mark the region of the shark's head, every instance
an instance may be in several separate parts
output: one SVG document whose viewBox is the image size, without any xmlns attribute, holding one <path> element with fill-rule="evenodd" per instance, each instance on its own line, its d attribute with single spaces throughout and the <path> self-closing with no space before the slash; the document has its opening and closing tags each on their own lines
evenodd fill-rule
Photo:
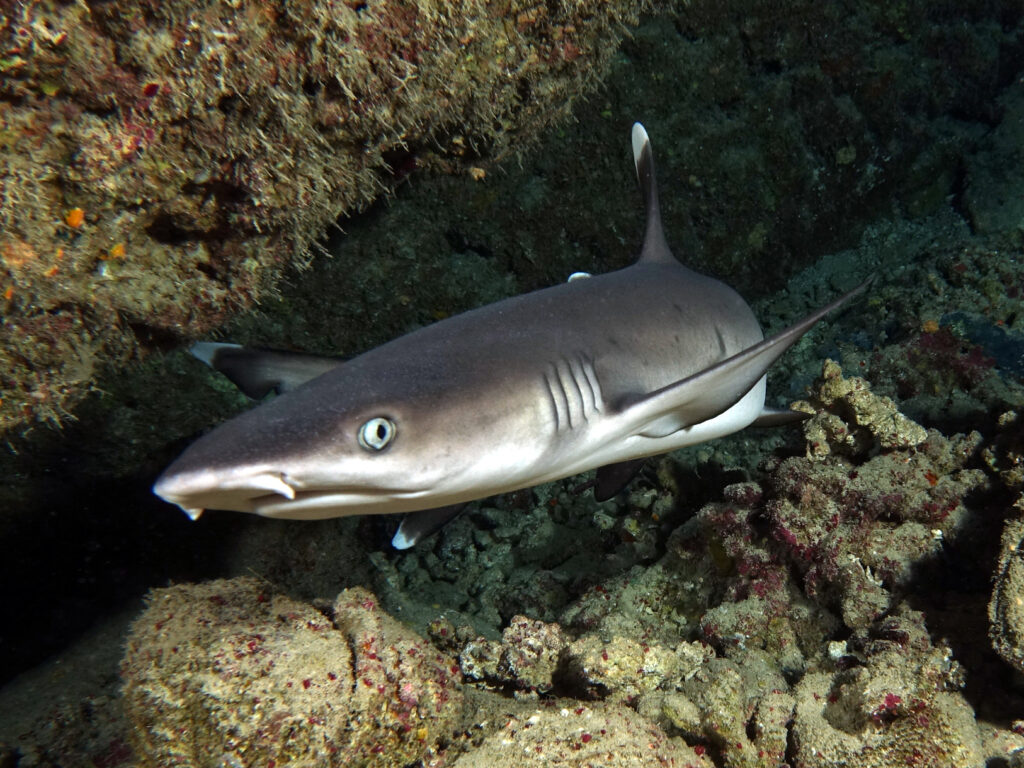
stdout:
<svg viewBox="0 0 1024 768">
<path fill-rule="evenodd" d="M 502 431 L 513 439 L 504 441 L 500 453 L 486 440 L 512 413 L 503 416 L 486 407 L 473 408 L 466 380 L 441 381 L 432 375 L 409 370 L 380 372 L 372 359 L 388 357 L 380 348 L 365 362 L 358 359 L 224 423 L 192 444 L 157 480 L 153 492 L 195 517 L 205 509 L 223 509 L 291 519 L 315 519 L 355 514 L 403 512 L 456 503 L 479 494 L 479 489 L 496 487 L 534 459 L 528 438 L 518 444 L 515 434 L 529 428 L 529 406 L 515 412 L 516 425 Z"/>
</svg>

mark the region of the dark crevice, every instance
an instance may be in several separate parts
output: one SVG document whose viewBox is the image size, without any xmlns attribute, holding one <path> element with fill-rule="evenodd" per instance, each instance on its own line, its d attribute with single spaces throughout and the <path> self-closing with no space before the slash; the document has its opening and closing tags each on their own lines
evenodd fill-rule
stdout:
<svg viewBox="0 0 1024 768">
<path fill-rule="evenodd" d="M 180 348 L 182 341 L 181 335 L 168 329 L 142 323 L 127 321 L 126 325 L 144 348 L 151 350 L 158 350 L 169 352 Z"/>
<path fill-rule="evenodd" d="M 954 178 L 951 187 L 951 195 L 950 204 L 952 208 L 968 227 L 971 235 L 976 235 L 973 217 L 968 209 L 965 201 L 965 197 L 967 190 L 967 172 L 963 161 L 961 160 L 957 165 Z"/>
<path fill-rule="evenodd" d="M 755 715 L 753 715 L 745 722 L 745 734 L 748 740 L 753 743 L 758 735 L 758 729 Z"/>
<path fill-rule="evenodd" d="M 180 246 L 190 242 L 223 242 L 239 233 L 222 220 L 216 226 L 205 229 L 197 229 L 186 226 L 170 213 L 160 212 L 154 216 L 146 228 L 147 234 L 159 243 L 174 246 Z M 187 195 L 201 198 L 204 202 L 214 199 L 223 216 L 223 211 L 244 203 L 248 198 L 247 192 L 237 186 L 223 181 L 213 180 L 202 184 L 188 183 L 182 187 L 182 192 Z"/>
<path fill-rule="evenodd" d="M 418 166 L 417 156 L 416 151 L 410 148 L 397 147 L 382 153 L 382 158 L 390 172 L 393 181 L 402 181 L 414 172 Z"/>
<path fill-rule="evenodd" d="M 307 75 L 303 80 L 301 87 L 303 91 L 307 96 L 314 97 L 318 95 L 323 89 L 323 83 Z"/>
<path fill-rule="evenodd" d="M 444 233 L 445 239 L 454 252 L 459 253 L 474 253 L 483 257 L 489 260 L 495 260 L 495 255 L 488 245 L 471 241 L 465 234 L 457 230 L 449 230 Z"/>
<path fill-rule="evenodd" d="M 235 113 L 242 99 L 236 94 L 229 94 L 222 97 L 217 104 L 217 108 L 226 115 L 231 115 Z"/>
<path fill-rule="evenodd" d="M 787 725 L 787 736 L 785 754 L 785 760 L 788 765 L 796 765 L 798 752 L 796 740 L 792 720 Z"/>
<path fill-rule="evenodd" d="M 159 243 L 167 245 L 179 246 L 198 238 L 183 227 L 179 226 L 170 214 L 159 214 L 146 228 L 147 234 Z"/>
</svg>

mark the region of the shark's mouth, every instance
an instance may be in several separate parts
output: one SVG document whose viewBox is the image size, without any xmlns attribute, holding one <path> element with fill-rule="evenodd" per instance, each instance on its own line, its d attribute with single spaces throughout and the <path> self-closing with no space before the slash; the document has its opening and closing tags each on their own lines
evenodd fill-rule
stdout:
<svg viewBox="0 0 1024 768">
<path fill-rule="evenodd" d="M 422 498 L 428 495 L 430 491 L 392 488 L 364 488 L 336 488 L 328 490 L 306 491 L 295 492 L 291 499 L 278 494 L 266 494 L 251 499 L 252 512 L 267 517 L 283 519 L 303 519 L 312 520 L 359 514 L 379 514 L 410 511 L 423 508 Z"/>
<path fill-rule="evenodd" d="M 153 491 L 167 501 L 176 504 L 195 520 L 207 509 L 238 511 L 285 519 L 315 519 L 364 513 L 399 511 L 416 506 L 415 500 L 427 494 L 428 490 L 403 487 L 341 485 L 301 490 L 301 482 L 285 473 L 263 471 L 234 477 L 219 475 L 213 469 L 192 473 L 167 473 L 157 481 Z"/>
</svg>

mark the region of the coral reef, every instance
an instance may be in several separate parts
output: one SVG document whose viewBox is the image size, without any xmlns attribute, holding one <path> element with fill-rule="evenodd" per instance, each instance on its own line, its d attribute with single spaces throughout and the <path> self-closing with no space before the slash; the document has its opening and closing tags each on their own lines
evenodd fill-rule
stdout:
<svg viewBox="0 0 1024 768">
<path fill-rule="evenodd" d="M 248 578 L 156 590 L 133 628 L 122 667 L 128 735 L 142 766 L 225 755 L 240 765 L 317 761 L 329 765 L 403 765 L 418 759 L 462 766 L 519 764 L 528 757 L 567 766 L 634 764 L 641 759 L 672 765 L 772 768 L 785 763 L 812 766 L 977 766 L 1024 749 L 1024 738 L 1011 721 L 984 724 L 965 689 L 966 667 L 907 596 L 919 571 L 962 537 L 975 507 L 964 502 L 989 487 L 985 474 L 973 467 L 978 435 L 946 437 L 903 416 L 890 400 L 827 360 L 810 396 L 798 406 L 812 414 L 804 424 L 804 454 L 766 458 L 759 480 L 733 483 L 668 536 L 664 555 L 648 567 L 628 566 L 586 586 L 555 622 L 514 614 L 499 637 L 481 636 L 454 610 L 429 622 L 430 644 L 386 615 L 376 597 L 362 588 L 345 590 L 332 605 L 315 608 Z M 1009 523 L 993 606 L 993 642 L 1012 664 L 1020 664 L 1017 556 L 1019 530 Z M 487 554 L 465 545 L 470 518 L 459 532 L 409 562 L 446 571 Z M 542 523 L 514 507 L 477 513 L 484 542 L 494 547 L 517 539 L 504 513 L 520 515 L 528 528 Z M 551 537 L 565 537 L 551 521 L 532 542 L 532 558 L 555 557 Z M 614 541 L 633 546 L 620 534 L 647 529 L 605 506 Z M 643 481 L 626 499 L 651 515 L 668 511 L 664 500 L 652 501 Z M 89 747 L 124 762 L 126 740 L 115 731 Z M 1016 455 L 1008 416 L 1007 438 L 989 460 L 998 464 Z M 407 603 L 393 595 L 390 601 L 404 618 Z M 401 578 L 378 586 L 400 591 Z M 417 622 L 430 605 L 408 615 Z"/>
<path fill-rule="evenodd" d="M 1010 491 L 1017 492 L 1024 488 L 1024 424 L 1016 410 L 1010 410 L 999 415 L 996 422 L 998 431 L 992 440 L 982 450 L 982 457 L 989 468 Z"/>
<path fill-rule="evenodd" d="M 650 514 L 640 506 L 635 514 L 624 515 L 622 499 L 596 505 L 585 483 L 575 488 L 560 484 L 550 484 L 499 499 L 486 500 L 427 541 L 406 553 L 378 552 L 371 557 L 378 570 L 376 587 L 388 609 L 425 626 L 435 616 L 424 609 L 439 602 L 448 608 L 472 616 L 476 633 L 494 637 L 519 613 L 545 622 L 556 620 L 564 607 L 599 580 L 593 573 L 594 552 L 602 552 L 603 578 L 653 559 Z"/>
<path fill-rule="evenodd" d="M 787 684 L 768 655 L 761 652 L 750 652 L 737 659 L 712 659 L 695 670 L 672 690 L 643 697 L 638 704 L 639 710 L 661 724 L 670 733 L 679 733 L 691 741 L 707 744 L 727 767 L 738 768 L 781 765 L 787 761 L 789 728 L 794 706 Z"/>
<path fill-rule="evenodd" d="M 639 759 L 677 766 L 709 766 L 702 747 L 693 749 L 623 706 L 612 703 L 563 702 L 572 708 L 552 708 L 553 699 L 529 716 L 513 715 L 490 727 L 492 735 L 468 745 L 457 726 L 464 718 L 468 728 L 486 727 L 484 713 L 501 706 L 502 697 L 478 698 L 463 719 L 463 698 L 456 663 L 381 611 L 373 594 L 359 588 L 343 591 L 327 613 L 273 591 L 254 579 L 244 578 L 154 590 L 146 610 L 133 624 L 122 666 L 125 711 L 131 724 L 131 739 L 140 765 L 165 765 L 186 760 L 190 765 L 277 765 L 400 766 L 439 754 L 438 745 L 463 753 L 456 765 L 518 765 L 524 754 L 556 765 L 583 766 L 597 759 L 608 765 L 632 765 Z M 492 670 L 494 678 L 514 683 L 518 689 L 549 690 L 552 671 L 565 646 L 559 627 L 519 618 L 506 630 Z M 471 679 L 482 677 L 468 657 L 480 655 L 479 639 L 468 644 L 462 654 Z M 444 636 L 442 623 L 433 629 Z"/>
<path fill-rule="evenodd" d="M 123 666 L 125 711 L 132 724 L 133 745 L 142 765 L 161 766 L 183 761 L 196 766 L 314 764 L 328 766 L 370 766 L 403 765 L 429 753 L 441 741 L 447 739 L 461 714 L 462 696 L 455 663 L 382 611 L 373 595 L 359 588 L 341 592 L 328 616 L 311 606 L 273 592 L 251 578 L 181 586 L 153 591 L 147 608 L 131 629 Z"/>
<path fill-rule="evenodd" d="M 393 204 L 346 223 L 343 243 L 277 300 L 266 287 L 315 227 L 286 229 L 303 214 L 299 190 L 322 149 L 316 138 L 298 153 L 291 130 L 331 98 L 331 85 L 312 77 L 302 95 L 292 86 L 305 61 L 235 98 L 225 93 L 169 125 L 119 161 L 112 139 L 145 109 L 118 102 L 124 87 L 101 80 L 76 136 L 50 110 L 81 98 L 53 87 L 66 75 L 128 62 L 154 120 L 181 103 L 116 41 L 154 42 L 149 25 L 179 33 L 169 5 L 115 19 L 125 3 L 19 4 L 3 23 L 38 20 L 38 11 L 73 15 L 70 41 L 35 24 L 5 49 L 0 99 L 0 195 L 32 228 L 12 238 L 2 226 L 4 338 L 20 356 L 3 371 L 4 419 L 49 418 L 85 387 L 100 360 L 126 360 L 137 342 L 195 333 L 259 292 L 264 312 L 231 326 L 232 340 L 349 354 L 476 303 L 626 262 L 639 225 L 622 127 L 637 116 L 656 128 L 664 211 L 677 253 L 757 299 L 826 249 L 846 246 L 876 213 L 941 211 L 931 218 L 875 220 L 858 247 L 829 256 L 753 307 L 768 329 L 779 329 L 869 269 L 883 276 L 855 309 L 816 328 L 773 369 L 769 390 L 780 397 L 800 398 L 827 355 L 871 382 L 872 396 L 835 368 L 811 398 L 811 445 L 793 448 L 791 431 L 751 432 L 651 463 L 627 494 L 596 506 L 577 479 L 477 505 L 444 532 L 404 555 L 382 550 L 391 532 L 382 518 L 296 526 L 210 516 L 194 527 L 145 501 L 152 475 L 172 445 L 237 407 L 180 354 L 146 366 L 148 380 L 107 381 L 63 437 L 40 429 L 5 466 L 4 510 L 39 520 L 8 542 L 4 575 L 14 584 L 0 647 L 9 675 L 51 654 L 104 611 L 153 584 L 256 572 L 308 599 L 357 583 L 372 585 L 389 613 L 423 630 L 470 674 L 458 737 L 425 762 L 485 761 L 474 751 L 515 764 L 538 749 L 570 765 L 612 761 L 646 742 L 686 763 L 726 766 L 790 765 L 1024 765 L 1024 699 L 1020 696 L 1019 509 L 1024 448 L 1019 418 L 1024 263 L 1019 230 L 1019 64 L 1024 44 L 1020 8 L 915 1 L 848 8 L 804 2 L 737 9 L 729 3 L 688 2 L 676 18 L 649 19 L 617 52 L 611 84 L 519 169 L 487 161 L 531 132 L 506 123 L 469 135 L 457 114 L 421 143 L 415 128 L 390 152 L 371 138 L 331 150 L 340 173 L 364 156 L 390 165 L 364 168 L 370 196 L 421 166 L 455 173 L 418 177 Z M 118 697 L 115 663 L 55 654 L 44 675 L 4 686 L 0 714 L 0 764 L 31 768 L 134 765 L 122 703 L 138 718 L 138 702 Z M 183 75 L 245 41 L 216 38 L 227 26 L 196 26 L 181 51 Z M 196 126 L 206 131 L 182 162 L 185 185 L 164 167 L 153 191 L 134 175 Z M 278 141 L 205 173 L 195 162 L 258 130 Z M 115 41 L 88 61 L 53 60 L 54 50 L 100 38 Z M 460 65 L 484 67 L 498 37 L 459 43 Z M 145 295 L 172 321 L 179 292 L 196 309 L 178 326 L 145 319 Z M 278 633 L 275 655 L 309 646 L 309 627 L 277 625 Z M 267 72 L 244 59 L 223 59 L 227 85 Z M 292 88 L 291 115 L 263 112 L 272 85 Z M 513 33 L 546 35 L 555 5 L 549 4 Z M 338 635 L 324 611 L 291 600 L 290 609 Z M 49 261 L 21 244 L 64 232 Z M 52 79 L 31 93 L 10 94 L 33 80 L 48 55 Z M 345 3 L 362 23 L 372 23 L 383 3 Z M 272 55 L 302 24 L 261 37 Z M 509 79 L 529 103 L 543 83 Z M 289 211 L 271 194 L 250 205 L 269 186 L 293 195 Z M 396 104 L 420 84 L 418 77 L 392 89 Z M 84 667 L 97 673 L 86 686 L 67 685 Z M 238 263 L 249 246 L 272 263 Z M 312 211 L 335 183 L 330 164 Z M 43 166 L 57 175 L 15 187 Z M 125 633 L 111 630 L 103 644 L 117 650 Z M 139 235 L 120 247 L 118 222 Z M 265 227 L 266 243 L 248 227 L 248 214 Z M 200 599 L 186 608 L 206 617 L 212 608 Z M 247 187 L 234 171 L 265 174 Z M 210 137 L 216 122 L 239 131 Z M 143 33 L 114 37 L 118 23 Z"/>
<path fill-rule="evenodd" d="M 543 708 L 526 717 L 512 717 L 496 732 L 484 739 L 480 745 L 453 763 L 453 768 L 511 768 L 535 763 L 563 768 L 584 768 L 597 765 L 613 768 L 628 768 L 639 765 L 655 765 L 676 768 L 711 768 L 712 763 L 697 750 L 686 745 L 682 740 L 669 738 L 659 728 L 627 708 L 603 703 L 577 704 L 562 702 L 569 705 L 559 709 Z"/>
<path fill-rule="evenodd" d="M 805 653 L 817 654 L 815 638 L 832 630 L 836 619 L 821 609 L 837 609 L 847 628 L 864 629 L 891 607 L 891 594 L 911 579 L 916 565 L 941 552 L 945 537 L 954 537 L 965 523 L 964 496 L 987 486 L 983 471 L 966 467 L 981 438 L 976 434 L 947 439 L 934 430 L 927 431 L 898 413 L 889 399 L 872 394 L 863 378 L 843 379 L 837 364 L 827 361 L 814 399 L 796 407 L 817 413 L 805 423 L 807 457 L 769 458 L 764 465 L 768 480 L 727 485 L 724 501 L 710 503 L 672 533 L 667 543 L 669 556 L 632 580 L 620 580 L 606 595 L 589 593 L 563 616 L 576 629 L 602 628 L 612 634 L 625 632 L 624 620 L 632 623 L 632 634 L 655 638 L 679 622 L 676 615 L 700 612 L 700 635 L 721 651 L 750 642 L 781 654 L 786 668 L 804 669 Z M 622 609 L 621 602 L 639 606 L 640 610 Z"/>
<path fill-rule="evenodd" d="M 606 640 L 595 634 L 585 634 L 567 648 L 563 661 L 565 682 L 584 695 L 592 697 L 603 697 L 635 704 L 637 699 L 656 690 L 670 689 L 681 681 L 691 679 L 702 664 L 715 655 L 706 644 L 682 642 L 674 648 L 667 644 L 632 639 L 628 636 L 615 636 Z"/>
<path fill-rule="evenodd" d="M 541 130 L 566 113 L 573 99 L 603 73 L 626 23 L 635 22 L 639 4 L 633 1 L 568 3 L 384 0 L 361 3 L 161 2 L 130 0 L 94 5 L 24 0 L 6 6 L 0 18 L 0 147 L 0 286 L 5 318 L 0 353 L 4 396 L 0 409 L 0 431 L 29 420 L 61 420 L 88 387 L 100 362 L 122 362 L 152 337 L 200 334 L 267 293 L 287 266 L 307 262 L 309 247 L 339 215 L 362 208 L 418 166 L 483 176 L 486 161 L 534 140 Z"/>
<path fill-rule="evenodd" d="M 999 99 L 999 106 L 1003 113 L 1003 118 L 995 129 L 985 137 L 985 147 L 969 170 L 964 197 L 965 208 L 975 230 L 986 233 L 1019 230 L 1024 219 L 1024 205 L 1018 193 L 1024 164 L 1024 88 L 1019 86 L 1006 89 Z"/>
<path fill-rule="evenodd" d="M 710 503 L 670 535 L 666 556 L 645 571 L 614 579 L 584 596 L 562 616 L 567 628 L 585 633 L 567 647 L 558 679 L 586 695 L 629 701 L 669 732 L 683 735 L 691 743 L 704 744 L 727 766 L 777 765 L 787 754 L 800 765 L 981 765 L 987 757 L 1022 747 L 1021 738 L 1004 730 L 997 746 L 985 742 L 970 704 L 961 694 L 964 676 L 949 647 L 931 640 L 921 614 L 906 607 L 906 593 L 920 569 L 964 533 L 970 514 L 964 500 L 989 486 L 985 473 L 970 466 L 980 435 L 944 437 L 905 418 L 888 398 L 873 394 L 863 378 L 843 377 L 838 365 L 828 360 L 809 400 L 796 406 L 814 414 L 805 424 L 806 456 L 767 459 L 765 480 L 727 486 L 724 501 Z M 711 647 L 683 640 L 694 636 Z"/>
</svg>

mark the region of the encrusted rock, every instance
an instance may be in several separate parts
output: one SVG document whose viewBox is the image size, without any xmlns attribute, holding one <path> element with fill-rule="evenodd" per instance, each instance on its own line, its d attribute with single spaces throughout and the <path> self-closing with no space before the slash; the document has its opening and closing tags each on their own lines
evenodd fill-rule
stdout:
<svg viewBox="0 0 1024 768">
<path fill-rule="evenodd" d="M 832 360 L 826 360 L 823 365 L 822 377 L 815 395 L 814 405 L 802 402 L 795 404 L 795 408 L 815 415 L 805 423 L 804 430 L 808 445 L 807 458 L 821 459 L 834 451 L 849 455 L 863 453 L 875 442 L 883 449 L 905 448 L 917 446 L 927 438 L 926 430 L 900 413 L 895 403 L 889 398 L 873 394 L 865 380 L 858 377 L 843 378 L 841 367 Z"/>
<path fill-rule="evenodd" d="M 462 671 L 468 678 L 512 686 L 518 689 L 540 692 L 550 691 L 553 686 L 553 676 L 558 666 L 560 655 L 567 643 L 558 624 L 529 619 L 524 616 L 514 616 L 503 632 L 500 644 L 480 637 L 466 644 L 459 658 Z"/>
<path fill-rule="evenodd" d="M 169 0 L 157 3 L 124 0 L 95 7 L 77 3 L 5 3 L 0 18 L 0 98 L 5 106 L 0 121 L 0 266 L 6 290 L 0 357 L 5 393 L 0 405 L 0 429 L 33 420 L 63 420 L 105 361 L 126 362 L 153 329 L 178 335 L 202 333 L 266 293 L 288 266 L 308 263 L 308 247 L 339 215 L 363 207 L 418 166 L 482 177 L 485 160 L 534 139 L 607 69 L 627 23 L 634 23 L 641 4 L 633 0 L 544 4 L 515 0 L 495 11 L 489 3 L 365 2 Z"/>
<path fill-rule="evenodd" d="M 899 765 L 979 767 L 985 764 L 980 732 L 969 704 L 955 692 L 963 685 L 962 672 L 947 648 L 932 646 L 920 613 L 903 609 L 876 625 L 860 653 L 861 665 L 833 673 L 811 672 L 796 687 L 797 702 L 793 727 L 797 764 L 811 768 L 831 768 L 842 765 L 864 768 L 888 768 Z"/>
<path fill-rule="evenodd" d="M 1024 419 L 1014 410 L 1009 410 L 1000 415 L 997 421 L 998 431 L 994 438 L 982 450 L 982 457 L 991 470 L 997 474 L 1002 483 L 1012 490 L 1019 490 L 1024 487 Z"/>
<path fill-rule="evenodd" d="M 1021 515 L 1007 521 L 1002 535 L 999 559 L 995 574 L 995 585 L 989 605 L 990 637 L 994 648 L 1004 660 L 1021 672 L 1024 672 L 1024 496 L 1020 496 L 1014 506 Z"/>
<path fill-rule="evenodd" d="M 674 648 L 655 643 L 648 643 L 622 636 L 615 636 L 607 643 L 591 633 L 571 644 L 566 653 L 566 678 L 572 685 L 587 691 L 592 695 L 610 695 L 614 699 L 631 700 L 637 696 L 665 687 L 672 688 L 681 680 L 692 677 L 703 663 L 714 656 L 713 649 L 696 642 L 683 642 Z"/>
<path fill-rule="evenodd" d="M 811 401 L 821 410 L 807 422 L 807 458 L 772 459 L 763 467 L 771 473 L 764 493 L 745 488 L 726 493 L 728 501 L 706 506 L 697 516 L 714 538 L 720 538 L 728 563 L 737 565 L 750 591 L 770 604 L 763 616 L 789 618 L 789 611 L 778 604 L 793 602 L 783 591 L 788 578 L 784 563 L 792 562 L 803 575 L 803 590 L 813 598 L 822 592 L 833 593 L 849 628 L 864 628 L 888 609 L 891 587 L 907 582 L 915 562 L 941 552 L 945 537 L 961 530 L 967 517 L 963 497 L 987 484 L 983 471 L 965 467 L 982 439 L 978 432 L 946 438 L 935 430 L 926 430 L 898 413 L 890 399 L 874 395 L 861 378 L 844 379 L 838 365 L 828 361 Z M 766 547 L 753 532 L 751 519 L 766 519 L 773 543 Z M 780 563 L 777 547 L 785 553 Z"/>
<path fill-rule="evenodd" d="M 133 626 L 122 665 L 125 710 L 133 726 L 133 743 L 141 766 L 189 765 L 199 767 L 288 765 L 379 766 L 409 763 L 425 756 L 440 740 L 448 737 L 462 711 L 462 694 L 454 662 L 382 611 L 372 593 L 359 588 L 342 591 L 334 605 L 333 620 L 309 605 L 273 592 L 254 579 L 243 578 L 155 590 L 148 597 L 148 607 Z"/>
<path fill-rule="evenodd" d="M 735 659 L 715 659 L 703 666 L 692 678 L 681 683 L 681 691 L 700 715 L 698 723 L 692 720 L 693 711 L 677 699 L 669 701 L 663 713 L 670 723 L 684 733 L 714 745 L 728 768 L 756 768 L 783 764 L 786 760 L 788 725 L 794 706 L 794 700 L 770 656 L 761 652 L 746 651 Z"/>
<path fill-rule="evenodd" d="M 511 717 L 500 730 L 486 738 L 480 746 L 455 761 L 452 768 L 518 768 L 524 765 L 543 765 L 555 768 L 582 768 L 599 765 L 603 768 L 633 768 L 637 766 L 674 766 L 678 768 L 711 768 L 712 762 L 679 739 L 668 737 L 662 730 L 625 706 L 604 703 L 571 704 L 561 709 L 540 709 L 528 717 Z"/>
</svg>

